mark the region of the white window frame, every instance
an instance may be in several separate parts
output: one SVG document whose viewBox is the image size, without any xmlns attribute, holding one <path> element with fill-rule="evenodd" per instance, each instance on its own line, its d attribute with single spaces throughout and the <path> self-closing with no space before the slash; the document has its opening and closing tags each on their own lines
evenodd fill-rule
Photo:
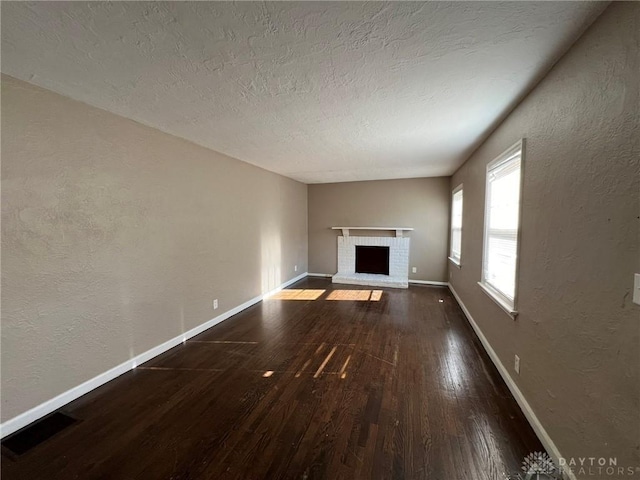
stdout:
<svg viewBox="0 0 640 480">
<path fill-rule="evenodd" d="M 462 192 L 462 210 L 461 215 L 463 215 L 464 209 L 464 193 L 463 184 L 459 184 L 452 192 L 451 197 L 451 210 L 450 233 L 450 245 L 449 256 L 448 258 L 456 267 L 461 268 L 462 254 L 462 222 L 460 228 L 460 254 L 458 258 L 455 257 L 453 253 L 453 212 L 454 198 L 458 192 Z"/>
<path fill-rule="evenodd" d="M 521 139 L 487 165 L 486 169 L 484 230 L 483 249 L 481 276 L 481 281 L 477 283 L 482 289 L 492 299 L 508 314 L 515 320 L 518 313 L 517 309 L 519 276 L 519 266 L 521 239 L 522 209 L 522 198 L 524 171 L 525 149 L 525 140 Z M 517 151 L 520 151 L 520 185 L 518 203 L 519 203 L 518 214 L 518 222 L 516 236 L 516 251 L 515 274 L 514 297 L 512 300 L 486 280 L 485 276 L 488 251 L 488 245 L 490 205 L 489 193 L 490 189 L 489 174 L 494 168 L 507 162 Z"/>
</svg>

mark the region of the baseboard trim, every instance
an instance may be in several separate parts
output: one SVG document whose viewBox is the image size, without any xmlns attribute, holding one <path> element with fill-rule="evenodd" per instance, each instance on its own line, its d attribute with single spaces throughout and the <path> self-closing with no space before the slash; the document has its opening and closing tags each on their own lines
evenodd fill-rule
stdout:
<svg viewBox="0 0 640 480">
<path fill-rule="evenodd" d="M 408 280 L 409 284 L 427 285 L 436 286 L 449 286 L 448 282 L 435 281 L 415 280 L 410 279 Z"/>
<path fill-rule="evenodd" d="M 560 465 L 560 458 L 564 458 L 536 415 L 526 399 L 518 387 L 507 369 L 503 364 L 476 322 L 451 284 L 449 282 L 448 286 L 471 326 L 480 340 L 485 350 L 498 370 L 500 374 L 537 436 L 548 453 L 553 459 L 556 465 Z M 576 475 L 566 469 L 563 469 L 563 477 L 572 480 L 577 480 Z"/>
<path fill-rule="evenodd" d="M 419 280 L 415 280 L 409 279 L 408 282 L 410 284 L 433 285 L 431 286 L 449 286 L 448 282 L 432 281 Z M 308 273 L 308 277 L 314 277 L 331 278 L 335 275 L 332 274 L 318 273 Z"/>
<path fill-rule="evenodd" d="M 240 305 L 227 311 L 212 319 L 196 327 L 128 360 L 65 392 L 5 422 L 0 425 L 0 439 L 55 411 L 63 406 L 142 364 L 176 346 L 214 326 L 229 318 L 254 305 L 294 283 L 306 277 L 309 273 L 305 272 L 295 277 L 269 292 L 255 297 Z"/>
</svg>

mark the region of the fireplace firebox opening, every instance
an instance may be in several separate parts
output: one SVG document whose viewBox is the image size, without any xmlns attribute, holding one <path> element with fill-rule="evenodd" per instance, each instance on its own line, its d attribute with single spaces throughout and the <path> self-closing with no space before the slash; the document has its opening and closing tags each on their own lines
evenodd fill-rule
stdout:
<svg viewBox="0 0 640 480">
<path fill-rule="evenodd" d="M 355 273 L 363 273 L 389 275 L 389 260 L 390 248 L 387 246 L 364 246 L 356 245 L 355 266 Z"/>
</svg>

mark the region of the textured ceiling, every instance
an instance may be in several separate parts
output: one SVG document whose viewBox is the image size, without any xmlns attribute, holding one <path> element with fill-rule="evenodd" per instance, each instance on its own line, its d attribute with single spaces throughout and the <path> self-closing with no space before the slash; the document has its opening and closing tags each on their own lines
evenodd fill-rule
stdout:
<svg viewBox="0 0 640 480">
<path fill-rule="evenodd" d="M 603 9 L 605 4 L 589 2 L 393 2 L 281 2 L 176 2 L 158 3 L 136 2 L 30 2 L 2 2 L 2 72 L 138 121 L 269 170 L 309 183 L 447 175 L 452 174 L 495 124 Z"/>
</svg>

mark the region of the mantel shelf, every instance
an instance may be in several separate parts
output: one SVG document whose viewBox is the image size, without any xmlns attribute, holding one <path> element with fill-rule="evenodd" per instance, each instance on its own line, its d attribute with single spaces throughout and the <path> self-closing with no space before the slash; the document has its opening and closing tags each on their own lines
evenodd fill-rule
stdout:
<svg viewBox="0 0 640 480">
<path fill-rule="evenodd" d="M 408 227 L 341 227 L 335 226 L 330 229 L 337 230 L 342 230 L 343 236 L 348 237 L 349 235 L 349 230 L 375 230 L 396 231 L 396 237 L 402 237 L 404 231 L 412 231 L 415 229 Z"/>
</svg>

